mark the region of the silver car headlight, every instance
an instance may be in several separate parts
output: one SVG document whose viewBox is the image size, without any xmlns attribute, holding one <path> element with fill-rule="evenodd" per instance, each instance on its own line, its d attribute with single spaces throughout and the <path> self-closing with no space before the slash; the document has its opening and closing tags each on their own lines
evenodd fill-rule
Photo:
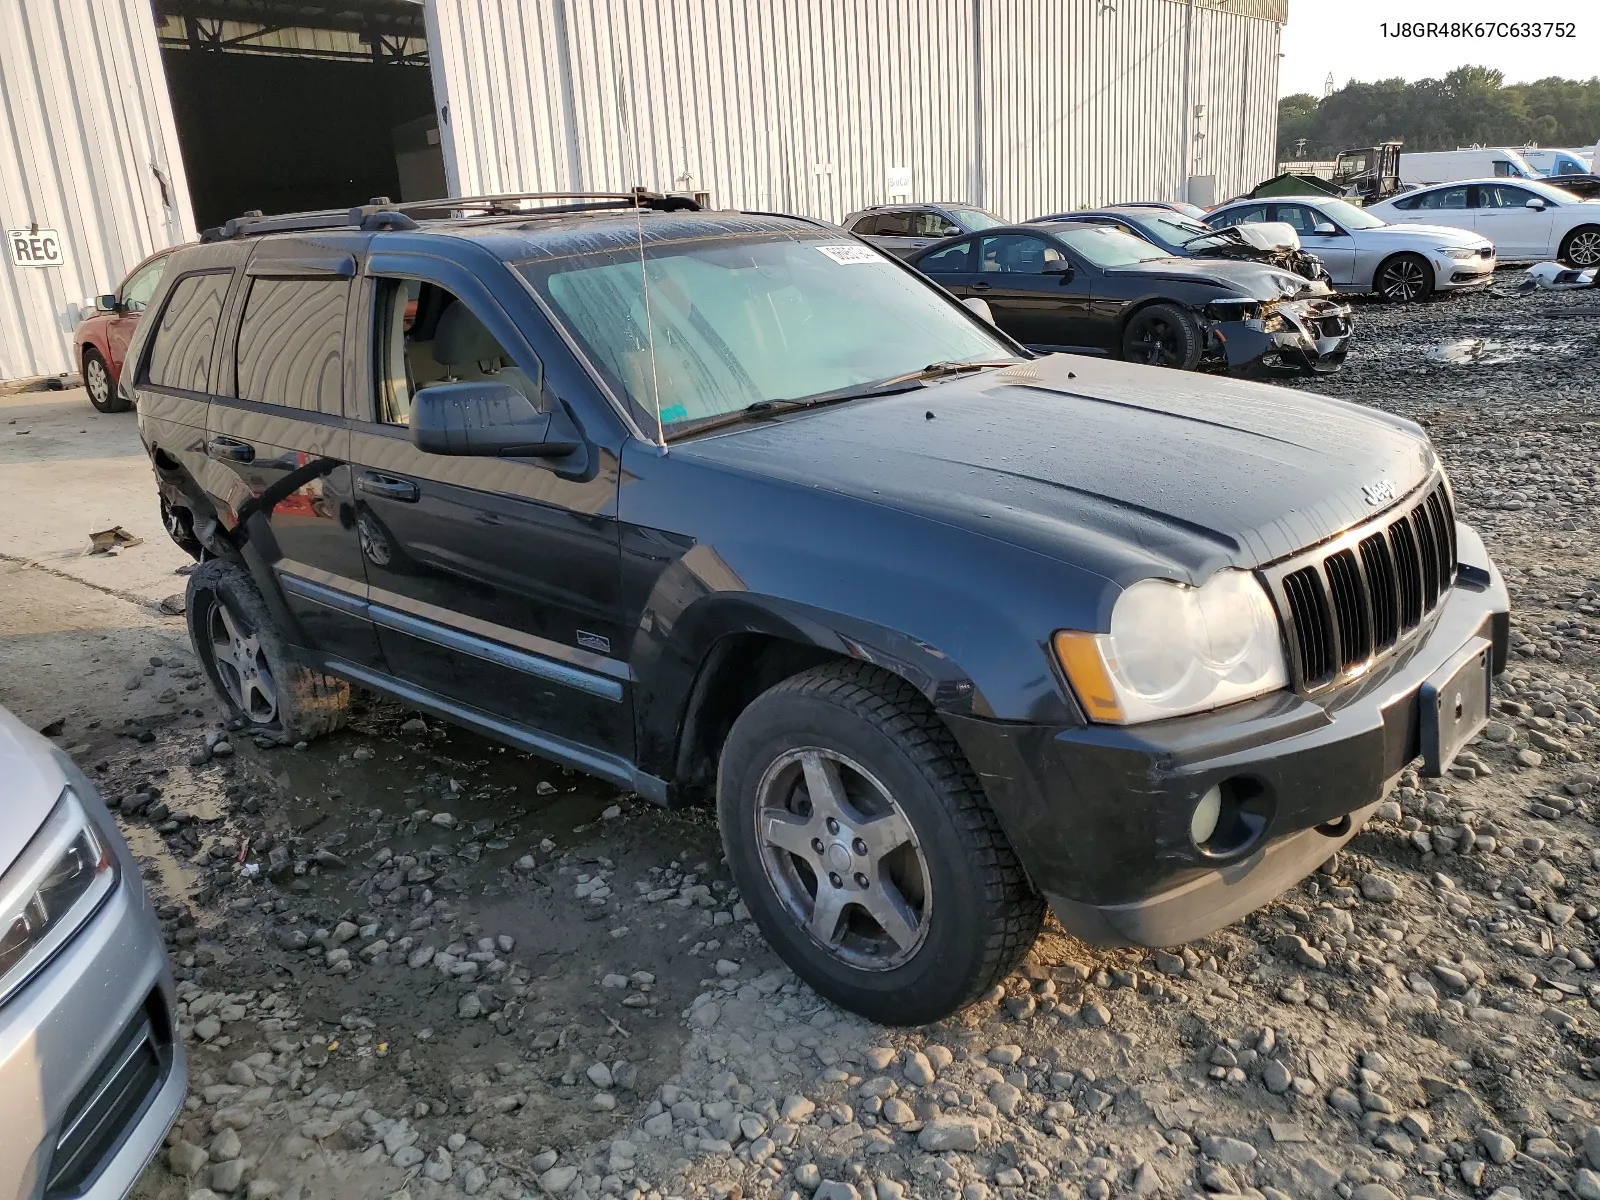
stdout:
<svg viewBox="0 0 1600 1200">
<path fill-rule="evenodd" d="M 1468 260 L 1478 257 L 1478 251 L 1470 248 L 1444 247 L 1437 247 L 1434 252 L 1458 260 Z"/>
<path fill-rule="evenodd" d="M 6 1001 L 72 938 L 116 885 L 118 871 L 116 859 L 104 838 L 89 819 L 71 787 L 65 788 L 53 811 L 17 859 L 0 877 L 0 1005 Z"/>
<path fill-rule="evenodd" d="M 1125 589 L 1114 603 L 1109 634 L 1059 631 L 1053 640 L 1056 657 L 1090 719 L 1097 722 L 1129 725 L 1212 709 L 1283 688 L 1289 678 L 1275 611 L 1264 589 L 1251 573 L 1232 569 L 1219 571 L 1198 588 L 1160 580 L 1143 580 Z"/>
</svg>

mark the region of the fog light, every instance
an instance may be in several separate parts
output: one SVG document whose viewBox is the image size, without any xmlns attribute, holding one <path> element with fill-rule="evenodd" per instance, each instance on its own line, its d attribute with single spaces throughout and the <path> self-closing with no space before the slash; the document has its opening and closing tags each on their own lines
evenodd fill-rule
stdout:
<svg viewBox="0 0 1600 1200">
<path fill-rule="evenodd" d="M 1214 785 L 1201 798 L 1194 810 L 1191 820 L 1190 828 L 1191 840 L 1196 847 L 1202 847 L 1215 833 L 1220 818 L 1222 799 L 1220 786 Z"/>
</svg>

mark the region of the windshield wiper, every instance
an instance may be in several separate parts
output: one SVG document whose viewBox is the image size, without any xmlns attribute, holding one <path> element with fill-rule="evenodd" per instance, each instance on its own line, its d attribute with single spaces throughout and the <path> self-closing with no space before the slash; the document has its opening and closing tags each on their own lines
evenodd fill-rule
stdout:
<svg viewBox="0 0 1600 1200">
<path fill-rule="evenodd" d="M 700 421 L 669 434 L 669 440 L 779 414 L 863 398 L 887 395 L 913 390 L 935 380 L 976 370 L 1014 365 L 1023 360 L 1014 358 L 1005 360 L 957 361 L 936 362 L 914 371 L 876 381 L 852 385 L 799 397 L 756 401 L 732 412 Z"/>
</svg>

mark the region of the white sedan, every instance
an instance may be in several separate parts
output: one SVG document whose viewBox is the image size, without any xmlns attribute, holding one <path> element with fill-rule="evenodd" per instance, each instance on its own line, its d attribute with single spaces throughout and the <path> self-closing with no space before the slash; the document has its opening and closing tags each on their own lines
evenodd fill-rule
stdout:
<svg viewBox="0 0 1600 1200">
<path fill-rule="evenodd" d="M 1586 201 L 1556 186 L 1532 180 L 1482 179 L 1434 186 L 1398 195 L 1370 207 L 1367 211 L 1394 223 L 1422 222 L 1473 231 L 1493 241 L 1501 261 L 1533 262 L 1556 258 L 1577 269 L 1600 265 L 1600 201 Z"/>
<path fill-rule="evenodd" d="M 1496 260 L 1495 246 L 1489 239 L 1459 228 L 1388 223 L 1370 209 L 1362 209 L 1338 198 L 1302 196 L 1239 200 L 1210 212 L 1204 220 L 1213 227 L 1265 222 L 1287 223 L 1297 231 L 1303 248 L 1322 259 L 1334 288 L 1346 292 L 1376 292 L 1390 302 L 1422 301 L 1432 293 L 1486 286 L 1492 281 Z"/>
</svg>

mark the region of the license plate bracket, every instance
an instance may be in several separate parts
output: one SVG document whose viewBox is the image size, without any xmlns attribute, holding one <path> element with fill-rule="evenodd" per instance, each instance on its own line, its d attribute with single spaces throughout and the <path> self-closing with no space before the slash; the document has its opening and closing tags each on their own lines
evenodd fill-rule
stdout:
<svg viewBox="0 0 1600 1200">
<path fill-rule="evenodd" d="M 1461 749 L 1483 729 L 1489 719 L 1493 663 L 1491 643 L 1487 639 L 1474 638 L 1421 686 L 1418 695 L 1421 751 L 1424 762 L 1422 774 L 1427 777 L 1439 777 L 1447 770 Z"/>
</svg>

